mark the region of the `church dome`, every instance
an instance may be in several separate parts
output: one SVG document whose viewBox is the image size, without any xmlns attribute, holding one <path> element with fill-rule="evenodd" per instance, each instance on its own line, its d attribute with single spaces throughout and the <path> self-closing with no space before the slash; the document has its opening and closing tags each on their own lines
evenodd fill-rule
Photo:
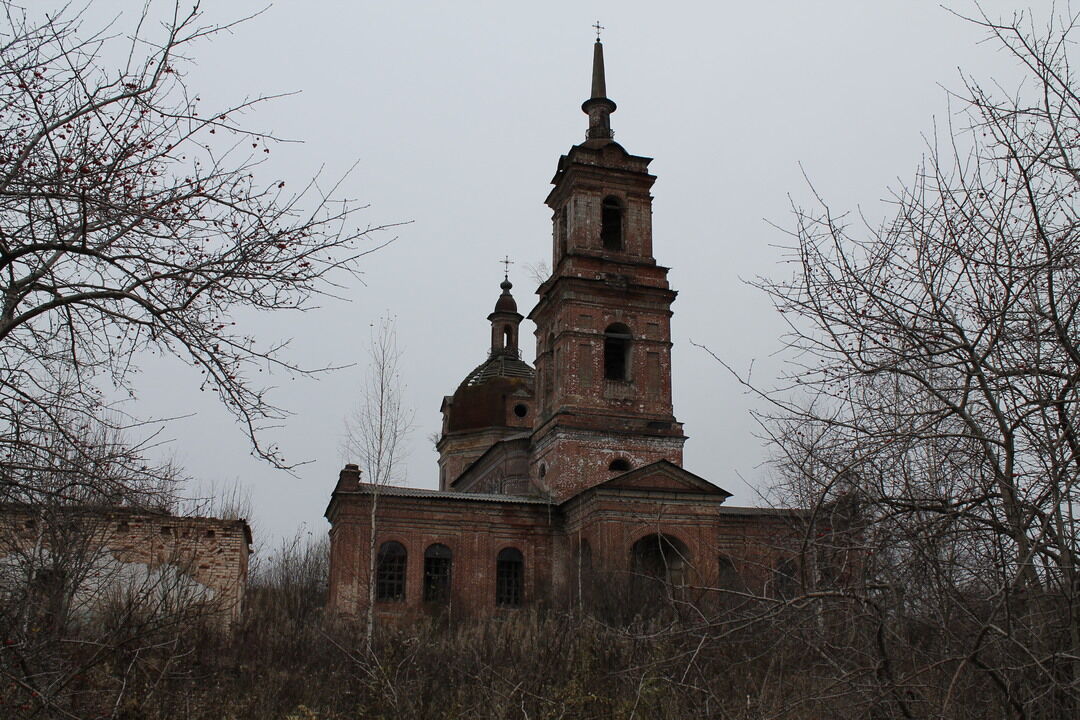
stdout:
<svg viewBox="0 0 1080 720">
<path fill-rule="evenodd" d="M 512 407 L 524 400 L 532 399 L 535 371 L 529 364 L 515 357 L 499 354 L 491 357 L 467 375 L 454 393 L 448 416 L 448 431 L 456 431 L 510 426 L 512 416 Z"/>
<path fill-rule="evenodd" d="M 493 312 L 487 317 L 491 323 L 491 345 L 488 358 L 469 373 L 459 385 L 446 409 L 446 430 L 450 432 L 491 428 L 523 427 L 532 420 L 526 418 L 533 393 L 535 372 L 532 366 L 521 359 L 518 344 L 518 328 L 522 317 L 517 311 L 516 302 L 511 293 L 512 283 L 505 277 L 500 286 L 501 292 Z"/>
</svg>

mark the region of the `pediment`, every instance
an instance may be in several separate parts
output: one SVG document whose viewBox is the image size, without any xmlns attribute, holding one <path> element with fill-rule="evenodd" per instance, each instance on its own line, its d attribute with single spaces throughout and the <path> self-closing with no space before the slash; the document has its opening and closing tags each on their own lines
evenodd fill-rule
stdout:
<svg viewBox="0 0 1080 720">
<path fill-rule="evenodd" d="M 726 498 L 732 496 L 729 492 L 701 477 L 665 460 L 657 462 L 623 473 L 604 482 L 596 487 L 614 490 L 620 489 L 718 495 Z"/>
</svg>

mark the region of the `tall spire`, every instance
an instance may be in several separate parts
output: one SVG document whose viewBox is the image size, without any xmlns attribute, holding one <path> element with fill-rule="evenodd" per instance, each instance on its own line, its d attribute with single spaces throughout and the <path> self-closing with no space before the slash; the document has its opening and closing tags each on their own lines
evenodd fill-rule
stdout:
<svg viewBox="0 0 1080 720">
<path fill-rule="evenodd" d="M 606 98 L 606 85 L 602 43 L 598 37 L 594 45 L 592 75 L 591 98 Z"/>
<path fill-rule="evenodd" d="M 610 127 L 610 114 L 616 110 L 616 104 L 606 96 L 606 84 L 602 42 L 598 36 L 594 46 L 592 72 L 591 97 L 582 104 L 582 109 L 589 117 L 589 126 L 586 136 L 587 140 L 592 141 L 609 142 L 614 135 Z"/>
</svg>

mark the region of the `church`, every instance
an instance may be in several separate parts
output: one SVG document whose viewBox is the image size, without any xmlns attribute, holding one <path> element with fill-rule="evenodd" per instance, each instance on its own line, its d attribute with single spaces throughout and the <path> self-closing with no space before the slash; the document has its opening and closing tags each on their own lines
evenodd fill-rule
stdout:
<svg viewBox="0 0 1080 720">
<path fill-rule="evenodd" d="M 377 617 L 406 619 L 427 614 L 482 617 L 537 606 L 564 608 L 586 603 L 631 604 L 678 596 L 701 602 L 723 592 L 783 597 L 807 574 L 798 552 L 808 521 L 806 511 L 731 506 L 727 490 L 683 468 L 684 431 L 672 408 L 670 319 L 676 294 L 654 256 L 650 158 L 629 154 L 614 138 L 609 119 L 617 104 L 607 97 L 602 44 L 598 38 L 594 46 L 590 97 L 581 105 L 588 118 L 586 139 L 560 158 L 546 202 L 553 214 L 552 273 L 535 291 L 539 298 L 526 317 L 535 327 L 536 354 L 532 366 L 521 357 L 521 315 L 508 278 L 504 278 L 490 315 L 491 341 L 486 358 L 442 402 L 438 490 L 367 484 L 352 463 L 341 471 L 325 515 L 331 524 L 329 608 L 345 616 L 360 616 L 373 600 Z"/>
</svg>

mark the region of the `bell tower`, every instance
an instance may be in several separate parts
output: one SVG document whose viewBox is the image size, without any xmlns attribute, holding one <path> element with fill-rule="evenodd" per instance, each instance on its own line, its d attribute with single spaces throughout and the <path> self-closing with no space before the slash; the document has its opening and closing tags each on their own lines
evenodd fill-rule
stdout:
<svg viewBox="0 0 1080 720">
<path fill-rule="evenodd" d="M 593 50 L 591 94 L 581 107 L 589 119 L 585 140 L 560 158 L 546 203 L 553 212 L 553 273 L 538 289 L 539 300 L 528 317 L 536 324 L 538 404 L 530 460 L 530 476 L 558 502 L 627 470 L 663 459 L 681 466 L 684 435 L 672 412 L 670 312 L 676 293 L 667 285 L 667 268 L 658 265 L 653 256 L 650 190 L 656 178 L 647 172 L 651 159 L 630 154 L 615 141 L 609 120 L 617 105 L 607 97 L 603 47 L 598 37 Z"/>
</svg>

